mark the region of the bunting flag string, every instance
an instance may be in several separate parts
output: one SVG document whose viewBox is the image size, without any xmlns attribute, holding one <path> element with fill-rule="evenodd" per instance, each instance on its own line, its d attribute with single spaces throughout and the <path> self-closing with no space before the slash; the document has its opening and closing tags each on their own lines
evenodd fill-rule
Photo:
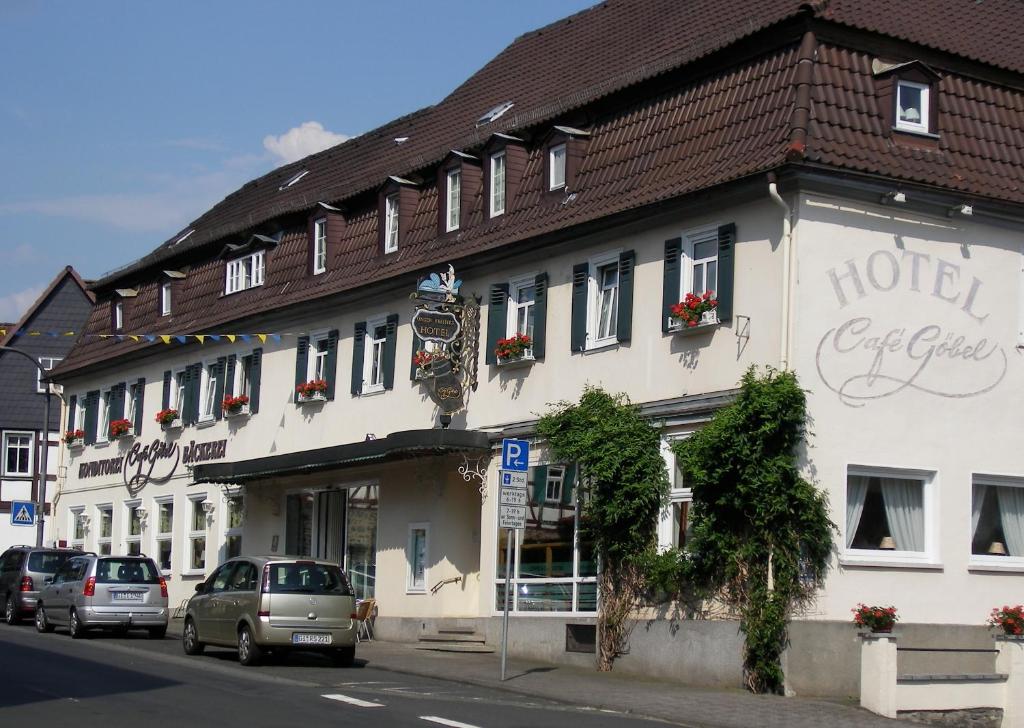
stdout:
<svg viewBox="0 0 1024 728">
<path fill-rule="evenodd" d="M 257 338 L 264 345 L 268 340 L 278 344 L 286 337 L 311 336 L 310 332 L 243 333 L 201 334 L 157 333 L 113 333 L 95 334 L 69 330 L 33 330 L 0 328 L 0 338 L 5 337 L 10 333 L 13 338 L 24 337 L 74 337 L 106 339 L 113 339 L 119 342 L 129 340 L 135 343 L 147 342 L 152 343 L 161 342 L 168 345 L 174 342 L 185 344 L 192 340 L 202 345 L 208 342 L 221 342 L 224 338 L 232 344 L 239 340 L 245 343 Z"/>
</svg>

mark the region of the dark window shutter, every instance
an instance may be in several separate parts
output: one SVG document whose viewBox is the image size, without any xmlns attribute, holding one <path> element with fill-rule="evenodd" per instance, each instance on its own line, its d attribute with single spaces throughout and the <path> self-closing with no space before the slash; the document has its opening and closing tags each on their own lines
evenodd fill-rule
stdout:
<svg viewBox="0 0 1024 728">
<path fill-rule="evenodd" d="M 731 321 L 733 313 L 734 267 L 734 251 L 736 235 L 736 230 L 734 222 L 718 227 L 718 289 L 715 293 L 718 302 L 717 313 L 720 321 Z"/>
<path fill-rule="evenodd" d="M 75 417 L 77 410 L 77 395 L 72 395 L 69 400 L 68 409 L 68 416 L 66 428 L 66 431 L 73 431 L 75 428 Z"/>
<path fill-rule="evenodd" d="M 416 353 L 422 348 L 424 343 L 422 339 L 413 330 L 412 339 L 412 347 L 410 361 L 410 380 L 416 381 L 417 367 L 415 360 Z"/>
<path fill-rule="evenodd" d="M 234 383 L 237 364 L 237 359 L 236 355 L 232 354 L 227 359 L 224 383 L 224 394 L 227 396 L 234 396 Z"/>
<path fill-rule="evenodd" d="M 617 341 L 622 342 L 628 342 L 631 338 L 631 332 L 633 303 L 635 252 L 631 250 L 619 254 L 619 302 L 617 316 Z"/>
<path fill-rule="evenodd" d="M 145 385 L 146 380 L 143 378 L 139 378 L 136 383 L 134 407 L 134 434 L 137 436 L 142 434 L 143 412 L 144 403 Z"/>
<path fill-rule="evenodd" d="M 539 465 L 532 468 L 533 474 L 533 486 L 532 501 L 537 504 L 543 504 L 545 500 L 546 496 L 547 465 Z M 540 519 L 540 513 L 538 508 L 537 518 Z"/>
<path fill-rule="evenodd" d="M 224 387 L 227 357 L 219 357 L 216 362 L 215 369 L 215 373 L 216 379 L 214 385 L 214 418 L 218 420 L 223 418 L 223 409 Z"/>
<path fill-rule="evenodd" d="M 587 330 L 589 267 L 589 263 L 580 263 L 573 266 L 572 287 L 571 333 L 571 351 L 583 351 L 586 346 Z"/>
<path fill-rule="evenodd" d="M 84 426 L 85 436 L 84 440 L 85 444 L 90 445 L 96 443 L 97 431 L 97 408 L 99 396 L 99 391 L 92 391 L 87 393 L 85 401 L 85 421 Z"/>
<path fill-rule="evenodd" d="M 533 316 L 534 314 L 534 332 L 532 348 L 534 358 L 541 361 L 545 355 L 548 277 L 547 273 L 539 273 L 535 279 L 535 294 Z"/>
<path fill-rule="evenodd" d="M 160 410 L 165 410 L 169 408 L 170 402 L 170 395 L 173 378 L 173 372 L 168 370 L 163 373 L 162 405 Z M 180 409 L 180 403 L 178 405 Z"/>
<path fill-rule="evenodd" d="M 250 413 L 254 414 L 259 411 L 261 374 L 262 352 L 261 348 L 253 349 L 250 377 Z"/>
<path fill-rule="evenodd" d="M 338 347 L 339 331 L 335 329 L 328 332 L 327 345 L 327 352 L 325 364 L 325 375 L 328 385 L 326 396 L 328 400 L 334 400 L 335 396 L 336 386 L 337 355 Z"/>
<path fill-rule="evenodd" d="M 295 387 L 307 382 L 308 362 L 308 355 L 309 351 L 310 337 L 306 336 L 300 336 L 297 340 L 295 374 Z"/>
<path fill-rule="evenodd" d="M 572 504 L 574 495 L 576 470 L 576 466 L 573 462 L 565 466 L 563 481 L 561 502 L 564 504 Z"/>
<path fill-rule="evenodd" d="M 353 354 L 351 376 L 351 394 L 356 395 L 360 395 L 362 388 L 366 325 L 366 321 L 356 323 L 354 329 Z"/>
<path fill-rule="evenodd" d="M 386 390 L 391 390 L 394 386 L 394 380 L 396 356 L 398 315 L 393 313 L 386 318 L 386 336 L 383 354 L 383 385 Z"/>
<path fill-rule="evenodd" d="M 509 292 L 509 285 L 506 283 L 492 284 L 489 299 L 486 348 L 485 357 L 485 363 L 493 365 L 497 363 L 497 357 L 495 352 L 499 339 L 505 338 L 507 329 L 507 312 Z"/>
<path fill-rule="evenodd" d="M 670 327 L 672 307 L 680 301 L 681 255 L 682 238 L 675 238 L 665 241 L 664 250 L 663 281 L 663 305 L 661 319 L 661 328 L 662 332 L 668 332 Z"/>
<path fill-rule="evenodd" d="M 125 383 L 119 383 L 111 388 L 109 407 L 110 413 L 109 418 L 111 422 L 118 419 L 123 419 L 125 414 Z"/>
<path fill-rule="evenodd" d="M 202 370 L 203 366 L 201 363 L 188 366 L 185 373 L 186 378 L 184 395 L 185 403 L 183 418 L 183 423 L 189 425 L 193 425 L 198 421 L 199 413 L 199 406 Z"/>
</svg>

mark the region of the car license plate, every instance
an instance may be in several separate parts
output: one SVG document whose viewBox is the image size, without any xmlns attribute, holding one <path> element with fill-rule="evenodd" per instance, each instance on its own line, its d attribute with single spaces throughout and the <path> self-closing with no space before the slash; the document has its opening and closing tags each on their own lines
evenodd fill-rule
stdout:
<svg viewBox="0 0 1024 728">
<path fill-rule="evenodd" d="M 292 637 L 293 644 L 316 645 L 328 645 L 332 644 L 332 634 L 309 634 L 295 633 Z"/>
<path fill-rule="evenodd" d="M 119 592 L 112 592 L 112 597 L 114 600 L 125 601 L 137 601 L 141 602 L 143 599 L 144 592 L 117 591 Z"/>
</svg>

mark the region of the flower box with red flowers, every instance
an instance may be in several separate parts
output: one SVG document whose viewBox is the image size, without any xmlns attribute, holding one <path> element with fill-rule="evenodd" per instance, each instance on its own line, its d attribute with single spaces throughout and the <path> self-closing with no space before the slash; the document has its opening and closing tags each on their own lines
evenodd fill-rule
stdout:
<svg viewBox="0 0 1024 728">
<path fill-rule="evenodd" d="M 864 627 L 875 633 L 890 633 L 898 618 L 895 607 L 868 606 L 864 604 L 859 604 L 852 611 L 854 615 L 853 622 L 859 626 Z"/>
<path fill-rule="evenodd" d="M 111 421 L 109 427 L 109 434 L 111 439 L 118 439 L 128 437 L 131 433 L 133 425 L 131 421 L 127 419 L 118 419 Z"/>
<path fill-rule="evenodd" d="M 988 622 L 990 626 L 1002 629 L 1005 635 L 1020 637 L 1024 635 L 1024 605 L 1011 606 L 1005 605 L 1001 608 L 994 608 L 991 613 Z"/>
<path fill-rule="evenodd" d="M 672 306 L 669 318 L 669 329 L 674 332 L 686 334 L 704 331 L 717 326 L 719 322 L 717 312 L 719 302 L 712 291 L 708 291 L 699 295 L 691 293 L 686 294 L 684 300 Z"/>
<path fill-rule="evenodd" d="M 427 377 L 435 366 L 448 359 L 447 353 L 440 351 L 418 350 L 413 357 L 413 363 L 416 367 L 416 379 L 422 379 Z"/>
<path fill-rule="evenodd" d="M 173 408 L 168 408 L 160 411 L 155 415 L 155 420 L 161 427 L 164 431 L 175 429 L 180 429 L 182 425 L 178 410 Z"/>
<path fill-rule="evenodd" d="M 226 417 L 233 417 L 247 415 L 249 412 L 249 404 L 250 400 L 248 396 L 244 395 L 235 396 L 227 395 L 222 399 L 222 409 Z"/>
<path fill-rule="evenodd" d="M 499 339 L 495 348 L 495 354 L 499 367 L 518 363 L 530 363 L 534 361 L 532 350 L 533 341 L 529 335 L 518 332 L 511 337 Z"/>
<path fill-rule="evenodd" d="M 326 401 L 327 397 L 328 384 L 324 379 L 312 380 L 296 386 L 296 398 L 299 403 L 320 402 Z"/>
<path fill-rule="evenodd" d="M 69 448 L 80 448 L 84 446 L 84 440 L 85 434 L 84 430 L 78 429 L 65 432 L 62 438 L 63 442 L 68 445 Z"/>
</svg>

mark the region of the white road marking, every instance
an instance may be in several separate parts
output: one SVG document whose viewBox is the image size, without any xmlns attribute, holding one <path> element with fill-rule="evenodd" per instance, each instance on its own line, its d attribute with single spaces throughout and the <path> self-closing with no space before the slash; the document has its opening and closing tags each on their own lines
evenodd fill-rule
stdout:
<svg viewBox="0 0 1024 728">
<path fill-rule="evenodd" d="M 325 694 L 320 697 L 346 703 L 359 707 L 369 708 L 386 707 L 384 704 L 366 701 L 340 694 Z"/>
<path fill-rule="evenodd" d="M 450 727 L 451 728 L 479 728 L 481 727 L 470 724 L 456 721 L 434 716 L 420 716 L 420 719 L 431 722 Z"/>
</svg>

